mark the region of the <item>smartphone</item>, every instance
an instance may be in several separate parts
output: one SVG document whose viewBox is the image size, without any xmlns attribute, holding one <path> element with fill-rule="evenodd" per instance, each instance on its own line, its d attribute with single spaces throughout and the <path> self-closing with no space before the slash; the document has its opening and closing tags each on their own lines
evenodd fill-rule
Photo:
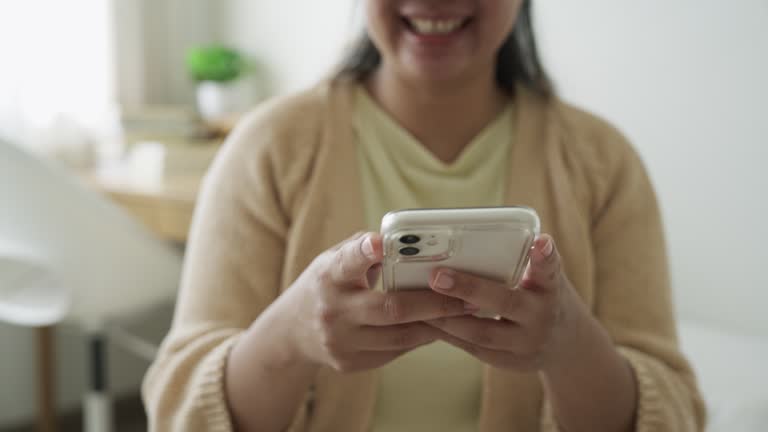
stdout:
<svg viewBox="0 0 768 432">
<path fill-rule="evenodd" d="M 428 289 L 432 271 L 437 267 L 443 267 L 473 274 L 505 283 L 513 287 L 518 284 L 528 262 L 530 249 L 540 230 L 540 222 L 537 213 L 531 208 L 517 206 L 510 207 L 455 208 L 449 209 L 409 209 L 390 212 L 383 217 L 381 227 L 384 250 L 382 290 Z"/>
</svg>

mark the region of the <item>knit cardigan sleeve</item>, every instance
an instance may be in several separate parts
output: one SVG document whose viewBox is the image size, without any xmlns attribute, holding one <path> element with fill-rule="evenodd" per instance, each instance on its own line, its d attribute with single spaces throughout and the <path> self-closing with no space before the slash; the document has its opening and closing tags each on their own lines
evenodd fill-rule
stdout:
<svg viewBox="0 0 768 432">
<path fill-rule="evenodd" d="M 173 324 L 143 382 L 142 392 L 151 431 L 231 431 L 233 426 L 225 395 L 225 368 L 230 351 L 244 331 L 278 296 L 287 234 L 289 223 L 281 205 L 281 193 L 276 185 L 275 163 L 270 147 L 276 138 L 270 129 L 271 121 L 260 117 L 265 108 L 254 114 L 235 130 L 223 147 L 205 178 L 193 220 Z M 299 408 L 293 426 L 301 427 L 304 409 Z"/>
<path fill-rule="evenodd" d="M 595 266 L 595 296 L 593 313 L 609 333 L 618 351 L 629 363 L 634 373 L 638 393 L 634 429 L 638 432 L 691 432 L 704 430 L 705 412 L 692 369 L 679 349 L 672 302 L 663 226 L 655 193 L 641 159 L 622 135 L 606 124 L 601 124 L 599 135 L 612 147 L 602 169 L 590 174 L 601 177 L 593 182 L 595 199 L 592 208 L 591 224 Z M 548 432 L 558 431 L 550 404 L 546 400 L 542 412 L 542 430 Z"/>
</svg>

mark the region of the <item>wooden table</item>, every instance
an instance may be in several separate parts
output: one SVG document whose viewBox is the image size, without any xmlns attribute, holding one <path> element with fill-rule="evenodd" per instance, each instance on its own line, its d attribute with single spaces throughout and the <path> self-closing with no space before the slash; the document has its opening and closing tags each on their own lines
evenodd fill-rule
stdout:
<svg viewBox="0 0 768 432">
<path fill-rule="evenodd" d="M 125 209 L 161 238 L 181 243 L 186 241 L 201 181 L 220 146 L 220 141 L 207 144 L 177 144 L 167 146 L 165 168 L 161 176 L 157 175 L 146 177 L 131 171 L 130 167 L 119 163 L 100 167 L 86 175 L 89 184 L 106 195 Z"/>
<path fill-rule="evenodd" d="M 104 173 L 92 176 L 89 181 L 92 185 L 110 198 L 161 238 L 181 243 L 186 241 L 203 172 L 196 175 L 180 175 L 164 177 L 161 182 L 155 184 L 145 183 L 118 176 L 112 176 Z"/>
</svg>

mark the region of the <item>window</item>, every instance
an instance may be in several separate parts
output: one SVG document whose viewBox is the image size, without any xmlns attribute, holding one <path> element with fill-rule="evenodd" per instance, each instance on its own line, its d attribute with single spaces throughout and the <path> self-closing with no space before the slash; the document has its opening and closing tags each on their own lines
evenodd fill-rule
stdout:
<svg viewBox="0 0 768 432">
<path fill-rule="evenodd" d="M 116 108 L 113 63 L 113 37 L 110 0 L 24 0 L 0 3 L 0 137 L 32 147 L 44 145 L 42 135 L 55 136 L 55 129 L 65 126 L 70 133 L 74 129 L 83 134 L 95 137 L 106 132 L 109 124 L 114 125 Z"/>
</svg>

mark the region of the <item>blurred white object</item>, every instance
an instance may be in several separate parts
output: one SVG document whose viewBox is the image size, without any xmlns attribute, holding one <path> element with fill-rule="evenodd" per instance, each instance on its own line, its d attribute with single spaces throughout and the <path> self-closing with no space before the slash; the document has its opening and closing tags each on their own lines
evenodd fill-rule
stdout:
<svg viewBox="0 0 768 432">
<path fill-rule="evenodd" d="M 143 141 L 138 143 L 130 150 L 128 162 L 130 169 L 130 173 L 132 181 L 149 186 L 153 186 L 160 185 L 163 180 L 166 155 L 166 148 L 162 143 L 153 141 Z"/>
<path fill-rule="evenodd" d="M 709 418 L 708 432 L 762 432 L 768 429 L 768 357 L 768 338 L 713 326 L 707 323 L 688 321 L 682 321 L 679 326 L 682 349 L 687 355 L 697 374 L 699 384 L 707 405 Z"/>
<path fill-rule="evenodd" d="M 215 120 L 235 114 L 241 113 L 245 111 L 253 104 L 255 98 L 253 81 L 245 77 L 226 83 L 221 83 L 208 81 L 200 82 L 197 86 L 197 99 L 198 109 L 202 118 L 206 120 Z"/>
<path fill-rule="evenodd" d="M 51 325 L 62 320 L 70 305 L 70 293 L 43 263 L 37 262 L 39 258 L 27 253 L 19 246 L 6 243 L 0 243 L 0 321 L 10 322 L 18 325 L 38 327 Z"/>
<path fill-rule="evenodd" d="M 37 151 L 55 159 L 74 169 L 84 170 L 92 167 L 96 160 L 96 149 L 97 145 L 94 136 L 72 118 L 64 114 L 58 114 L 49 125 L 34 133 L 32 139 Z"/>
<path fill-rule="evenodd" d="M 113 204 L 82 185 L 65 170 L 49 161 L 37 158 L 17 147 L 0 141 L 0 320 L 20 325 L 37 326 L 48 325 L 61 320 L 81 326 L 89 335 L 91 380 L 90 392 L 85 399 L 85 423 L 88 431 L 110 431 L 111 427 L 106 379 L 106 343 L 112 334 L 106 330 L 119 321 L 159 304 L 172 301 L 178 284 L 181 264 L 180 254 L 169 245 L 159 241 Z M 118 342 L 127 340 L 122 333 L 113 340 Z M 148 350 L 133 350 L 146 356 Z"/>
</svg>

